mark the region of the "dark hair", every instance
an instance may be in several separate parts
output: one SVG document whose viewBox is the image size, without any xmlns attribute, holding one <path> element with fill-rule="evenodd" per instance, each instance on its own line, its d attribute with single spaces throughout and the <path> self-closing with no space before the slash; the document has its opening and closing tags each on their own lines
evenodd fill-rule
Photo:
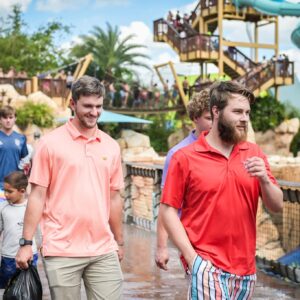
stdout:
<svg viewBox="0 0 300 300">
<path fill-rule="evenodd" d="M 187 112 L 191 120 L 194 121 L 195 118 L 200 117 L 205 111 L 209 111 L 209 102 L 210 100 L 209 95 L 209 91 L 208 89 L 204 89 L 199 92 L 194 92 L 190 100 L 187 105 Z"/>
<path fill-rule="evenodd" d="M 16 116 L 16 110 L 12 107 L 8 105 L 4 106 L 0 109 L 0 118 L 5 118 L 12 115 L 15 116 Z"/>
<path fill-rule="evenodd" d="M 88 96 L 95 95 L 99 97 L 99 98 L 105 96 L 105 89 L 103 85 L 97 78 L 85 75 L 84 75 L 73 83 L 71 88 L 73 101 L 77 102 L 79 100 L 80 96 Z"/>
<path fill-rule="evenodd" d="M 18 189 L 18 190 L 22 189 L 26 189 L 28 185 L 28 180 L 26 175 L 21 171 L 15 171 L 4 177 L 4 182 L 9 184 L 14 188 Z"/>
<path fill-rule="evenodd" d="M 213 119 L 212 108 L 214 106 L 216 106 L 220 111 L 224 109 L 227 105 L 228 104 L 228 100 L 233 96 L 231 95 L 237 94 L 241 95 L 248 99 L 249 103 L 251 104 L 255 102 L 255 97 L 253 93 L 248 89 L 240 84 L 236 82 L 230 81 L 223 81 L 219 82 L 215 82 L 210 88 L 210 111 Z"/>
</svg>

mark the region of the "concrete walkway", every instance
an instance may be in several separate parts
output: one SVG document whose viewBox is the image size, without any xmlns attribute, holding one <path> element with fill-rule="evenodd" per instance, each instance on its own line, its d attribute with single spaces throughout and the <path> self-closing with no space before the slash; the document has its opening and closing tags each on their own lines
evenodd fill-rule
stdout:
<svg viewBox="0 0 300 300">
<path fill-rule="evenodd" d="M 177 250 L 170 245 L 170 254 L 171 258 L 169 264 L 169 271 L 164 271 L 160 270 L 155 266 L 154 258 L 156 238 L 154 233 L 139 229 L 134 226 L 125 225 L 125 238 L 126 244 L 125 251 L 126 251 L 124 260 L 122 263 L 122 267 L 124 274 L 124 299 L 132 299 L 136 300 L 141 299 L 179 299 L 177 300 L 186 299 L 187 287 L 187 283 L 178 260 Z M 300 299 L 300 285 L 294 285 L 266 275 L 258 271 L 258 281 L 253 299 L 259 300 L 296 299 Z M 43 269 L 41 262 L 39 264 L 39 270 L 44 289 L 44 295 L 43 299 L 50 300 L 50 296 L 46 278 Z M 82 288 L 82 300 L 86 299 L 83 286 Z"/>
</svg>

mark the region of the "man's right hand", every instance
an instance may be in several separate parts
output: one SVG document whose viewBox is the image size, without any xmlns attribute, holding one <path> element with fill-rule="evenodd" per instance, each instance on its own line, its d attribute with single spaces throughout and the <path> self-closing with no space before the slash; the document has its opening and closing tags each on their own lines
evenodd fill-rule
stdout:
<svg viewBox="0 0 300 300">
<path fill-rule="evenodd" d="M 155 260 L 157 267 L 164 270 L 168 270 L 167 264 L 169 260 L 169 256 L 168 249 L 167 247 L 157 247 L 156 249 Z"/>
<path fill-rule="evenodd" d="M 28 267 L 28 262 L 32 260 L 33 256 L 32 247 L 31 245 L 28 245 L 20 247 L 18 251 L 15 260 L 16 258 L 16 264 L 17 268 L 23 269 L 27 269 Z"/>
</svg>

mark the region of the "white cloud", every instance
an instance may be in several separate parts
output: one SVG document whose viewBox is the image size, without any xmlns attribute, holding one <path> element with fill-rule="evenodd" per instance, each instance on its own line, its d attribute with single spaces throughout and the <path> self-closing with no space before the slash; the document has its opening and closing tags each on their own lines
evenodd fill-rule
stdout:
<svg viewBox="0 0 300 300">
<path fill-rule="evenodd" d="M 77 9 L 82 5 L 88 2 L 88 0 L 37 0 L 36 6 L 37 10 L 42 11 L 60 12 L 68 9 Z"/>
<path fill-rule="evenodd" d="M 115 5 L 120 6 L 125 6 L 129 4 L 131 2 L 128 0 L 96 0 L 95 3 L 96 6 L 111 6 Z"/>
<path fill-rule="evenodd" d="M 26 12 L 27 8 L 31 2 L 31 0 L 0 0 L 0 16 L 6 16 L 11 10 L 12 6 L 18 4 L 21 6 L 21 10 Z"/>
<path fill-rule="evenodd" d="M 37 0 L 36 6 L 37 10 L 44 11 L 59 12 L 67 10 L 72 10 L 79 9 L 84 5 L 89 3 L 92 6 L 100 7 L 109 6 L 117 6 L 115 5 L 122 6 L 127 5 L 129 4 L 129 0 Z"/>
</svg>

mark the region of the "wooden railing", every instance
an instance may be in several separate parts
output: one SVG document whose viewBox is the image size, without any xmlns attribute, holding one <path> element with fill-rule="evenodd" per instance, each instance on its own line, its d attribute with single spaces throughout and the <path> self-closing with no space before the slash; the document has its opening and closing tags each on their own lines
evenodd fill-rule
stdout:
<svg viewBox="0 0 300 300">
<path fill-rule="evenodd" d="M 248 72 L 243 76 L 242 76 L 234 80 L 244 85 L 248 88 L 253 91 L 257 89 L 272 78 L 280 77 L 287 78 L 293 78 L 294 70 L 294 62 L 289 62 L 287 63 L 283 61 L 269 61 L 266 66 L 260 65 Z"/>
<path fill-rule="evenodd" d="M 62 97 L 62 98 L 66 97 L 68 91 L 66 87 L 66 81 L 61 79 L 49 79 L 43 78 L 43 79 L 35 77 L 31 78 L 20 78 L 16 77 L 12 78 L 2 77 L 0 80 L 0 84 L 9 84 L 13 86 L 19 94 L 27 96 L 32 93 L 39 91 L 43 92 L 45 94 L 50 97 Z M 1 89 L 0 92 L 1 94 Z"/>
<path fill-rule="evenodd" d="M 31 78 L 21 78 L 15 77 L 11 78 L 5 77 L 1 77 L 0 80 L 0 84 L 9 84 L 13 86 L 20 95 L 26 95 L 26 94 L 29 89 L 30 92 L 31 88 L 30 86 L 31 82 Z M 1 90 L 0 92 L 1 94 Z"/>
<path fill-rule="evenodd" d="M 230 46 L 224 52 L 225 56 L 229 58 L 245 70 L 251 69 L 256 67 L 258 64 L 253 61 L 252 59 L 247 56 L 242 52 L 238 49 L 236 47 Z"/>
<path fill-rule="evenodd" d="M 206 52 L 215 51 L 218 49 L 219 41 L 219 36 L 215 35 L 209 35 L 199 34 L 191 36 L 184 37 L 180 37 L 180 33 L 169 23 L 163 19 L 159 19 L 154 22 L 154 35 L 159 37 L 165 35 L 172 44 L 175 49 L 182 54 L 185 54 L 191 51 L 208 51 Z"/>
<path fill-rule="evenodd" d="M 219 35 L 212 35 L 202 34 L 196 33 L 187 23 L 185 26 L 190 28 L 191 35 L 184 37 L 180 37 L 180 34 L 172 24 L 161 18 L 155 21 L 154 22 L 154 35 L 159 37 L 163 35 L 167 36 L 169 42 L 171 42 L 173 46 L 176 50 L 182 54 L 186 54 L 192 51 L 206 51 L 204 52 L 218 51 L 219 47 Z M 254 68 L 257 64 L 251 60 L 251 59 L 238 49 L 235 47 L 229 47 L 224 53 L 229 59 L 233 61 L 245 70 L 250 68 Z"/>
<path fill-rule="evenodd" d="M 44 78 L 46 79 L 40 79 L 38 80 L 38 84 L 39 90 L 45 94 L 50 97 L 61 97 L 65 98 L 67 96 L 67 92 L 69 91 L 66 87 L 66 80 L 58 79 L 48 79 Z"/>
</svg>

